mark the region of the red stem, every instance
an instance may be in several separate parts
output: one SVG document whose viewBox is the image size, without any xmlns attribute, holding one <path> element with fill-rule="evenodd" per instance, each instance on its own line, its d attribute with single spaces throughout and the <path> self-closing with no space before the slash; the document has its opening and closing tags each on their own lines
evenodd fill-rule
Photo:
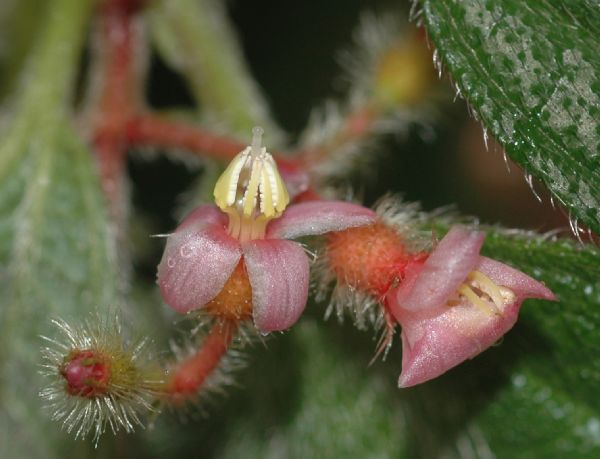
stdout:
<svg viewBox="0 0 600 459">
<path fill-rule="evenodd" d="M 133 146 L 148 146 L 182 150 L 215 158 L 227 162 L 245 148 L 245 144 L 194 125 L 166 119 L 151 113 L 143 113 L 138 80 L 134 67 L 135 53 L 139 39 L 134 22 L 135 15 L 144 4 L 145 0 L 106 0 L 99 6 L 100 20 L 99 57 L 101 73 L 97 103 L 93 108 L 92 125 L 93 146 L 98 160 L 102 187 L 109 204 L 112 219 L 121 228 L 125 221 L 124 180 L 127 148 Z M 281 155 L 274 154 L 280 167 L 289 169 L 295 173 L 303 173 L 315 167 L 343 143 L 362 137 L 371 129 L 375 118 L 372 108 L 368 105 L 359 108 L 350 114 L 340 131 L 333 135 L 327 145 L 308 150 L 299 151 L 289 159 Z M 314 195 L 305 195 L 301 199 L 315 199 Z"/>
<path fill-rule="evenodd" d="M 102 188 L 109 204 L 111 218 L 118 228 L 117 237 L 122 238 L 126 219 L 126 200 L 124 196 L 127 147 L 138 146 L 161 147 L 167 149 L 178 149 L 215 158 L 227 162 L 247 146 L 231 138 L 214 133 L 195 125 L 178 121 L 172 121 L 151 113 L 145 113 L 141 110 L 142 104 L 139 79 L 135 67 L 135 55 L 140 39 L 134 19 L 144 2 L 140 0 L 105 0 L 99 7 L 100 30 L 97 57 L 100 76 L 97 95 L 91 108 L 92 140 L 98 163 Z M 348 136 L 359 135 L 366 129 L 364 112 L 349 118 L 343 131 L 333 139 L 333 143 L 341 141 Z M 301 158 L 290 159 L 275 153 L 280 169 L 297 178 L 307 169 L 308 163 Z M 312 151 L 307 157 L 313 160 L 310 165 L 314 166 L 318 161 L 319 152 Z M 303 200 L 316 198 L 311 193 L 301 196 Z"/>
<path fill-rule="evenodd" d="M 208 156 L 223 161 L 230 161 L 237 154 L 244 149 L 247 145 L 222 135 L 217 134 L 194 124 L 171 120 L 151 113 L 135 113 L 126 122 L 126 139 L 128 146 L 137 147 L 143 146 L 160 147 L 166 149 L 179 149 L 191 153 Z M 329 143 L 321 147 L 298 151 L 287 157 L 276 152 L 272 152 L 276 159 L 279 166 L 296 171 L 309 169 L 316 166 L 335 149 L 339 148 L 342 144 L 365 136 L 372 128 L 376 116 L 370 107 L 366 106 L 358 109 L 349 115 L 341 130 L 330 139 Z"/>
<path fill-rule="evenodd" d="M 140 113 L 130 119 L 127 124 L 126 131 L 128 146 L 144 146 L 161 147 L 165 149 L 179 149 L 199 155 L 203 155 L 227 162 L 248 146 L 227 137 L 216 134 L 193 124 L 170 120 L 160 116 L 149 113 Z M 288 178 L 304 173 L 303 165 L 298 161 L 273 152 L 281 173 Z M 310 199 L 305 196 L 305 200 Z"/>
<path fill-rule="evenodd" d="M 137 92 L 134 64 L 134 52 L 137 38 L 133 19 L 134 15 L 142 5 L 141 0 L 107 0 L 100 5 L 100 29 L 98 49 L 98 59 L 100 64 L 101 78 L 99 83 L 97 104 L 93 107 L 92 126 L 93 145 L 99 163 L 101 184 L 104 192 L 108 200 L 112 219 L 119 224 L 123 223 L 125 216 L 123 191 L 126 151 L 125 126 L 138 104 L 135 96 Z"/>
<path fill-rule="evenodd" d="M 221 360 L 226 353 L 237 328 L 237 323 L 229 322 L 219 322 L 214 325 L 203 342 L 201 347 L 194 355 L 180 363 L 172 372 L 168 384 L 168 393 L 172 396 L 174 401 L 181 401 L 199 392 L 207 377 L 211 375 L 218 366 Z"/>
<path fill-rule="evenodd" d="M 127 140 L 131 146 L 159 146 L 167 149 L 172 148 L 205 154 L 221 160 L 229 161 L 238 153 L 244 149 L 246 145 L 208 131 L 197 126 L 176 121 L 172 121 L 153 114 L 140 114 L 130 119 L 126 127 Z"/>
</svg>

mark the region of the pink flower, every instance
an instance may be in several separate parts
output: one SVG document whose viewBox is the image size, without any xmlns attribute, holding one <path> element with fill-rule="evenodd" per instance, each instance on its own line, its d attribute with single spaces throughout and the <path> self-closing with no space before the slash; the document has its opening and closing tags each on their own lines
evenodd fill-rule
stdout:
<svg viewBox="0 0 600 459">
<path fill-rule="evenodd" d="M 186 312 L 203 307 L 219 293 L 243 256 L 252 289 L 253 316 L 255 324 L 261 332 L 267 332 L 286 329 L 295 323 L 303 311 L 307 301 L 309 273 L 309 260 L 300 244 L 285 239 L 308 235 L 315 235 L 373 223 L 375 216 L 374 212 L 361 206 L 345 202 L 314 201 L 290 206 L 281 217 L 271 222 L 267 227 L 265 237 L 241 242 L 227 233 L 228 216 L 215 206 L 205 205 L 197 208 L 185 219 L 168 239 L 165 251 L 158 269 L 158 281 L 164 301 L 179 312 Z"/>
<path fill-rule="evenodd" d="M 403 347 L 402 370 L 399 380 L 399 387 L 409 387 L 437 377 L 467 359 L 472 358 L 492 345 L 516 324 L 521 303 L 527 298 L 537 298 L 555 300 L 554 294 L 541 283 L 519 271 L 504 264 L 478 255 L 485 237 L 483 233 L 470 231 L 455 225 L 450 230 L 423 264 L 416 264 L 407 270 L 406 280 L 395 290 L 389 293 L 388 302 L 390 310 L 402 328 L 402 343 Z"/>
<path fill-rule="evenodd" d="M 252 144 L 235 157 L 217 182 L 214 193 L 218 207 L 210 205 L 201 206 L 191 213 L 168 239 L 165 251 L 158 269 L 158 281 L 164 301 L 180 313 L 204 307 L 221 292 L 242 258 L 246 269 L 251 288 L 252 315 L 256 326 L 262 333 L 286 329 L 296 322 L 304 309 L 308 296 L 309 262 L 302 246 L 286 239 L 319 234 L 369 224 L 375 221 L 375 212 L 353 203 L 319 201 L 302 203 L 286 208 L 289 202 L 288 192 L 272 157 L 261 144 L 262 129 L 255 127 Z"/>
</svg>

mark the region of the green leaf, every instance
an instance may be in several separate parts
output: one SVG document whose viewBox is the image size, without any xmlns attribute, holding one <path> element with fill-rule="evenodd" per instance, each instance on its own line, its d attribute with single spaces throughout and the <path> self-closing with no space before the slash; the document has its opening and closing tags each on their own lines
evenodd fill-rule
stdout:
<svg viewBox="0 0 600 459">
<path fill-rule="evenodd" d="M 79 142 L 66 123 L 53 123 L 53 134 L 49 137 L 36 138 L 21 154 L 11 169 L 2 169 L 3 173 L 15 173 L 6 183 L 12 188 L 10 193 L 4 193 L 5 188 L 1 187 L 2 200 L 1 213 L 9 219 L 2 218 L 2 265 L 7 266 L 1 326 L 3 378 L 1 392 L 6 427 L 1 429 L 6 438 L 0 444 L 15 449 L 8 457 L 17 457 L 15 453 L 28 451 L 29 457 L 59 457 L 72 446 L 67 436 L 42 408 L 42 402 L 36 395 L 46 382 L 37 375 L 42 342 L 39 335 L 54 336 L 56 332 L 49 319 L 58 317 L 78 321 L 89 313 L 116 304 L 116 265 L 103 200 L 89 153 Z M 9 441 L 15 434 L 15 428 L 21 431 L 17 441 Z M 30 450 L 26 449 L 27 444 L 36 446 Z M 57 442 L 53 447 L 49 443 L 53 440 Z"/>
<path fill-rule="evenodd" d="M 70 113 L 71 91 L 84 39 L 84 31 L 92 6 L 92 1 L 56 0 L 49 6 L 51 13 L 41 34 L 12 117 L 0 143 L 0 280 L 3 292 L 0 308 L 0 403 L 3 408 L 0 417 L 0 457 L 48 458 L 87 455 L 90 445 L 72 440 L 43 410 L 38 393 L 45 383 L 38 374 L 42 342 L 40 335 L 55 336 L 50 319 L 58 317 L 70 320 L 85 317 L 88 313 L 117 303 L 115 254 L 103 199 L 91 154 L 84 146 L 71 126 Z"/>
<path fill-rule="evenodd" d="M 497 2 L 486 0 L 455 1 L 439 0 L 422 0 L 423 16 L 429 35 L 454 81 L 485 126 L 502 144 L 509 155 L 529 173 L 541 180 L 568 209 L 574 219 L 584 223 L 600 234 L 600 80 L 600 9 L 597 2 L 578 0 L 567 2 L 555 0 L 527 2 L 512 0 Z"/>
<path fill-rule="evenodd" d="M 287 403 L 292 407 L 289 418 L 269 425 L 259 424 L 246 417 L 234 423 L 228 442 L 218 456 L 224 458 L 257 457 L 272 458 L 283 457 L 298 458 L 309 457 L 330 458 L 351 457 L 370 458 L 399 457 L 406 442 L 405 420 L 401 407 L 392 400 L 399 395 L 392 382 L 376 371 L 366 372 L 368 360 L 364 354 L 372 349 L 372 345 L 365 348 L 355 358 L 343 345 L 343 339 L 339 333 L 331 333 L 324 324 L 307 319 L 292 332 L 295 348 L 294 363 L 298 379 L 287 387 L 279 385 L 273 376 L 263 375 L 264 380 L 274 382 L 276 387 L 270 389 L 280 393 L 282 403 Z M 276 401 L 267 387 L 261 393 L 256 394 L 254 413 L 272 409 L 260 405 Z M 270 437 L 265 442 L 264 433 L 267 429 Z M 390 400 L 393 406 L 390 410 Z"/>
</svg>

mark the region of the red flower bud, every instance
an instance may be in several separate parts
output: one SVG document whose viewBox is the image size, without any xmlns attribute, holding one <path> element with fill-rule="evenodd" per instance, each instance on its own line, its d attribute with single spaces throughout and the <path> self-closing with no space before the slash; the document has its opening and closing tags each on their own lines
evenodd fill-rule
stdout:
<svg viewBox="0 0 600 459">
<path fill-rule="evenodd" d="M 109 385 L 111 375 L 110 366 L 110 361 L 104 355 L 93 350 L 75 350 L 67 356 L 63 365 L 60 369 L 60 373 L 66 382 L 66 389 L 69 394 L 92 398 L 106 393 Z"/>
</svg>

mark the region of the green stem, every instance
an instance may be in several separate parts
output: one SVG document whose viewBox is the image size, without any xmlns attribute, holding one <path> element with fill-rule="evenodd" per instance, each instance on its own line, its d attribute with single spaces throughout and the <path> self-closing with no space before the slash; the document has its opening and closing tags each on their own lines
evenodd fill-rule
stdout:
<svg viewBox="0 0 600 459">
<path fill-rule="evenodd" d="M 16 109 L 9 128 L 5 131 L 0 150 L 0 180 L 10 173 L 11 165 L 23 154 L 28 151 L 27 145 L 32 142 L 40 144 L 50 144 L 59 131 L 58 126 L 64 122 L 69 113 L 74 82 L 79 66 L 79 59 L 84 40 L 84 30 L 92 8 L 93 0 L 53 0 L 46 6 L 47 16 L 44 27 L 36 37 L 36 42 L 21 79 L 16 100 Z"/>
<path fill-rule="evenodd" d="M 282 133 L 271 118 L 265 102 L 242 56 L 242 52 L 229 23 L 222 4 L 213 0 L 162 0 L 155 2 L 155 7 L 150 10 L 150 26 L 155 40 L 164 58 L 185 76 L 195 97 L 205 110 L 228 123 L 230 129 L 246 137 L 254 125 L 261 125 L 269 134 L 270 144 L 281 142 Z"/>
<path fill-rule="evenodd" d="M 26 113 L 31 110 L 44 112 L 51 116 L 55 116 L 54 110 L 61 110 L 68 106 L 72 95 L 73 83 L 77 71 L 83 42 L 85 26 L 89 18 L 94 1 L 88 0 L 54 0 L 49 7 L 48 18 L 27 71 L 26 77 L 23 82 L 23 103 L 22 108 Z"/>
</svg>

